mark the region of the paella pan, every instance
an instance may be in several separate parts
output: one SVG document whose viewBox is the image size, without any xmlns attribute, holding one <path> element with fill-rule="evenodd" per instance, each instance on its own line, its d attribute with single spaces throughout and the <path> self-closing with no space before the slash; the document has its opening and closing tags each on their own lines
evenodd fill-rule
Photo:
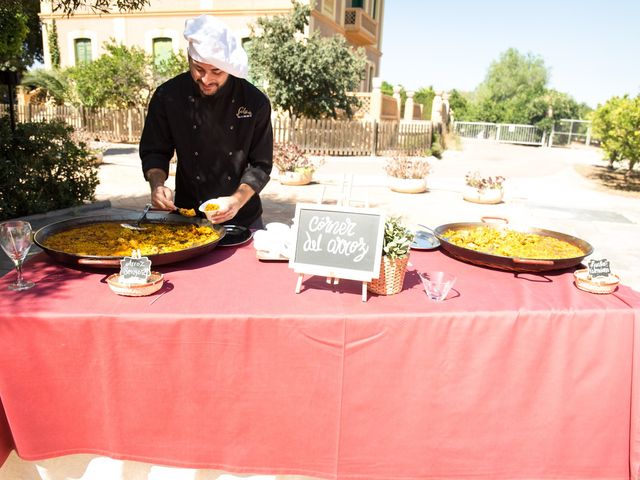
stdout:
<svg viewBox="0 0 640 480">
<path fill-rule="evenodd" d="M 133 213 L 110 214 L 80 217 L 53 223 L 45 226 L 36 231 L 34 235 L 34 242 L 54 260 L 67 265 L 77 267 L 120 268 L 120 261 L 126 254 L 111 255 L 75 253 L 73 249 L 58 245 L 53 248 L 48 241 L 53 235 L 66 232 L 79 227 L 95 227 L 100 228 L 105 224 L 114 226 L 137 221 L 140 213 L 132 212 Z M 187 243 L 185 247 L 166 252 L 160 251 L 146 255 L 151 261 L 154 266 L 175 263 L 202 255 L 213 250 L 225 234 L 225 230 L 222 226 L 211 224 L 208 220 L 196 217 L 187 217 L 162 211 L 148 213 L 146 222 L 151 225 L 198 227 L 208 227 L 213 230 L 213 234 L 204 242 L 192 245 Z"/>
<path fill-rule="evenodd" d="M 442 249 L 455 258 L 469 263 L 503 270 L 519 272 L 534 272 L 558 270 L 570 268 L 580 264 L 584 258 L 593 252 L 593 247 L 586 241 L 576 237 L 555 231 L 526 226 L 515 226 L 508 223 L 505 219 L 499 219 L 506 223 L 489 223 L 485 217 L 482 222 L 468 222 L 444 224 L 434 229 L 434 233 L 440 241 Z M 544 243 L 560 247 L 553 255 L 537 254 L 530 254 L 529 250 L 521 249 L 522 254 L 505 253 L 505 250 L 495 249 L 493 245 L 486 247 L 470 241 L 464 241 L 464 237 L 470 237 L 481 229 L 486 236 L 503 238 L 514 233 L 517 238 L 526 240 L 537 239 Z"/>
</svg>

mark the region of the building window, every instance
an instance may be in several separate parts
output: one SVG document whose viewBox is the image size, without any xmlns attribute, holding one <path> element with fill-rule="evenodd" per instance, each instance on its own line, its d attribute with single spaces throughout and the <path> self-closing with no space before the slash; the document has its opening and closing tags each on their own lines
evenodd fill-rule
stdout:
<svg viewBox="0 0 640 480">
<path fill-rule="evenodd" d="M 328 16 L 333 17 L 334 16 L 335 8 L 335 0 L 323 0 L 322 5 L 322 9 L 324 14 Z"/>
<path fill-rule="evenodd" d="M 362 0 L 350 0 L 352 1 L 347 1 L 347 7 L 352 8 L 363 8 L 364 1 Z"/>
<path fill-rule="evenodd" d="M 154 38 L 152 42 L 152 48 L 154 63 L 156 66 L 161 64 L 161 62 L 169 60 L 172 54 L 173 50 L 172 38 L 162 37 L 160 38 Z"/>
<path fill-rule="evenodd" d="M 92 62 L 92 49 L 91 40 L 88 38 L 78 38 L 74 40 L 75 62 L 76 65 L 86 64 Z"/>
</svg>

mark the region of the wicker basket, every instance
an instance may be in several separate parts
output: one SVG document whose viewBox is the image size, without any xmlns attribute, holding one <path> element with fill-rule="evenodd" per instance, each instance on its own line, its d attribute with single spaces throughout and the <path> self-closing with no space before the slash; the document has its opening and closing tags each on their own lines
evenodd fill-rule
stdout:
<svg viewBox="0 0 640 480">
<path fill-rule="evenodd" d="M 582 269 L 574 272 L 575 284 L 580 289 L 591 293 L 602 294 L 608 294 L 612 293 L 617 289 L 620 280 L 617 275 L 611 274 L 606 278 L 602 279 L 590 279 L 587 269 Z"/>
<path fill-rule="evenodd" d="M 406 257 L 393 259 L 383 256 L 380 267 L 380 277 L 372 280 L 367 286 L 368 291 L 374 293 L 382 295 L 390 295 L 398 293 L 402 290 L 404 279 L 409 258 L 409 254 Z"/>
</svg>

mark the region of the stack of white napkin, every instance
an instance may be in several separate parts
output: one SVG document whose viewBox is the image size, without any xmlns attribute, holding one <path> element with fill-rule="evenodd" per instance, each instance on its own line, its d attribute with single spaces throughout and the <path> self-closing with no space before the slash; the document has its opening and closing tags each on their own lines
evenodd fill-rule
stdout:
<svg viewBox="0 0 640 480">
<path fill-rule="evenodd" d="M 293 242 L 293 231 L 290 226 L 279 222 L 273 222 L 265 225 L 265 229 L 256 231 L 253 236 L 253 244 L 256 250 L 261 253 L 263 257 L 276 258 L 281 257 L 290 258 L 291 249 Z"/>
</svg>

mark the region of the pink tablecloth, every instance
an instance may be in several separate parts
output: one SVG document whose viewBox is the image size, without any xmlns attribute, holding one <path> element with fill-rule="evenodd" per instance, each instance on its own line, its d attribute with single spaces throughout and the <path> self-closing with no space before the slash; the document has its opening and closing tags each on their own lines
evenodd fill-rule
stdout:
<svg viewBox="0 0 640 480">
<path fill-rule="evenodd" d="M 221 248 L 204 257 L 163 268 L 168 284 L 154 296 L 138 298 L 115 296 L 104 281 L 108 272 L 80 271 L 56 265 L 43 256 L 26 266 L 26 275 L 38 283 L 34 289 L 16 294 L 5 289 L 13 274 L 0 279 L 0 397 L 8 422 L 0 414 L 0 460 L 13 448 L 25 459 L 40 459 L 74 453 L 96 453 L 118 458 L 189 467 L 218 468 L 236 472 L 303 474 L 342 479 L 509 479 L 636 479 L 640 465 L 638 372 L 640 368 L 640 294 L 622 286 L 614 295 L 593 295 L 574 288 L 571 272 L 537 275 L 502 272 L 465 264 L 437 252 L 413 252 L 403 291 L 396 296 L 371 296 L 365 304 L 360 299 L 361 284 L 347 280 L 334 287 L 318 277 L 306 277 L 301 294 L 295 295 L 296 276 L 284 263 L 260 263 L 250 245 L 239 248 Z M 444 303 L 427 300 L 416 272 L 439 268 L 457 274 L 458 284 Z"/>
</svg>

